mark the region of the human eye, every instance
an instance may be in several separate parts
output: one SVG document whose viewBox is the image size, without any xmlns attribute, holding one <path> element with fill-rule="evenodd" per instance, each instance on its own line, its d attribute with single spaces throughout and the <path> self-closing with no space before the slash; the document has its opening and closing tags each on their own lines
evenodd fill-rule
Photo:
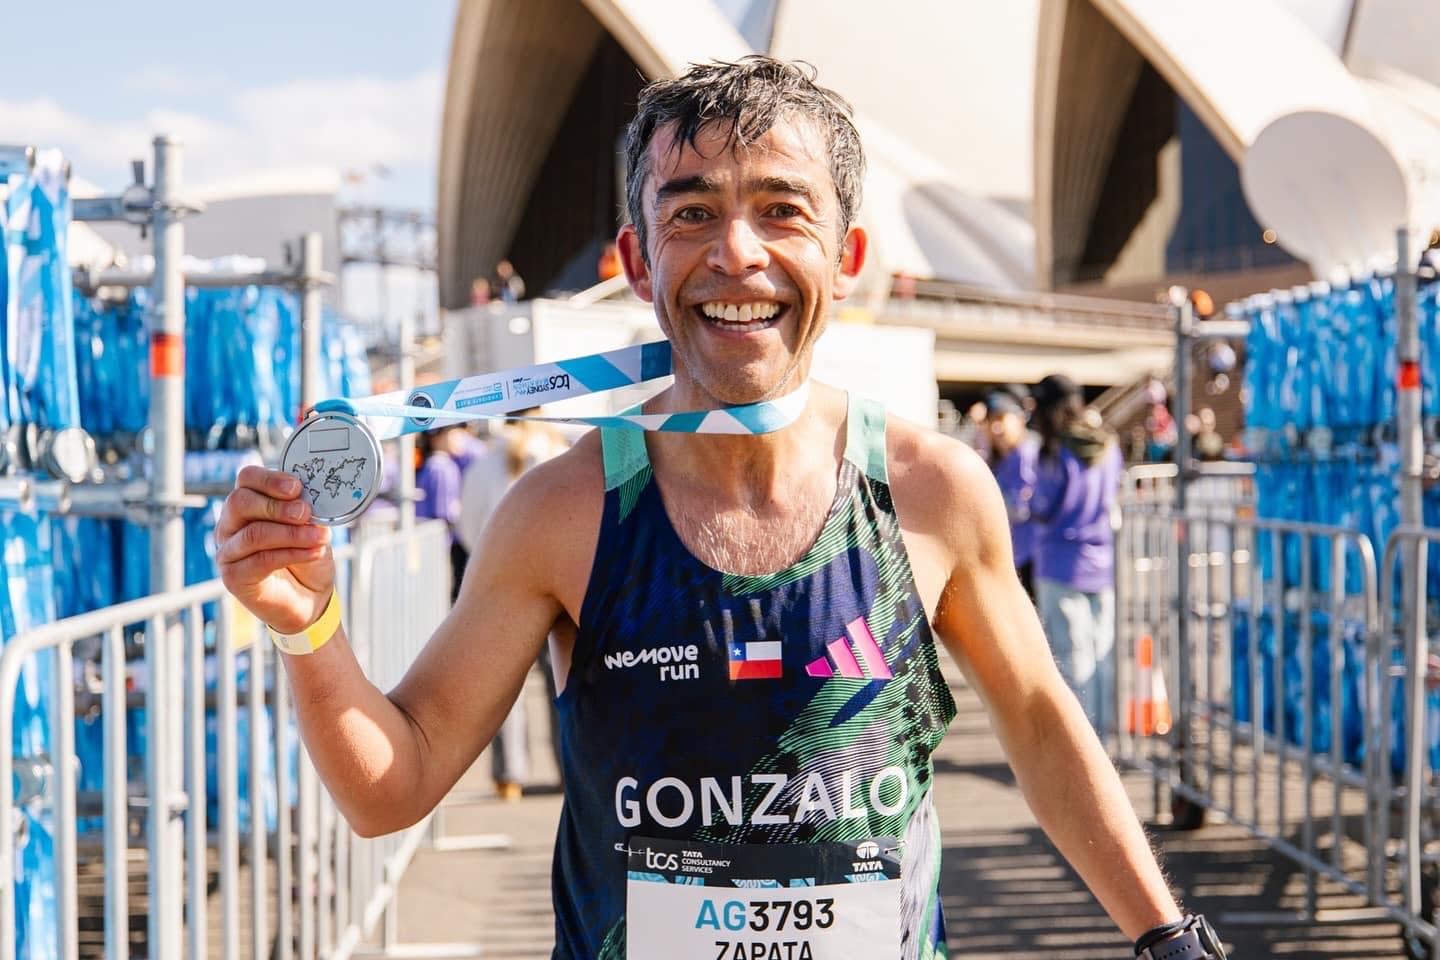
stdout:
<svg viewBox="0 0 1440 960">
<path fill-rule="evenodd" d="M 702 207 L 694 205 L 680 207 L 674 214 L 675 221 L 685 224 L 698 224 L 710 219 L 709 211 Z"/>
<path fill-rule="evenodd" d="M 770 207 L 769 214 L 773 217 L 784 219 L 789 219 L 802 216 L 802 212 L 801 208 L 794 204 L 786 202 L 781 202 L 775 204 Z"/>
</svg>

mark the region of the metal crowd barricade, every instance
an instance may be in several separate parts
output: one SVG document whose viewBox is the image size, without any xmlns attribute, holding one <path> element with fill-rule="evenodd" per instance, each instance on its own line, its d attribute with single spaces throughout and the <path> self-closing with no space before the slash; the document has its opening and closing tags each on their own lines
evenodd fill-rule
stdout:
<svg viewBox="0 0 1440 960">
<path fill-rule="evenodd" d="M 288 683 L 263 627 L 232 602 L 218 580 L 48 624 L 8 640 L 0 657 L 0 743 L 11 744 L 16 687 L 23 662 L 33 656 L 54 658 L 50 754 L 57 759 L 39 795 L 24 801 L 43 807 L 54 822 L 58 943 L 65 960 L 81 955 L 79 871 L 103 872 L 103 956 L 128 958 L 134 948 L 131 918 L 132 885 L 148 894 L 145 955 L 160 960 L 187 957 L 348 958 L 359 954 L 393 956 L 395 889 L 413 854 L 430 834 L 429 819 L 387 838 L 356 838 L 323 788 L 291 728 Z M 382 690 L 396 683 L 449 608 L 449 548 L 444 524 L 426 523 L 404 532 L 375 535 L 338 550 L 345 627 L 362 665 Z M 100 842 L 77 828 L 76 646 L 97 641 L 103 686 L 99 699 L 103 769 Z M 16 800 L 11 791 L 16 759 L 8 748 L 0 751 L 0 796 L 0 877 L 15 876 L 19 843 Z M 13 960 L 16 949 L 16 902 L 13 884 L 0 881 L 0 960 Z M 127 644 L 160 644 L 165 676 L 138 679 L 127 671 Z M 128 744 L 127 722 L 137 710 L 144 716 L 145 774 L 129 776 L 135 744 Z M 474 954 L 474 945 L 438 946 L 425 955 Z M 184 825 L 182 849 L 164 849 L 177 823 Z M 131 847 L 145 848 L 145 867 L 132 866 Z M 380 920 L 386 921 L 378 950 L 370 941 Z"/>
<path fill-rule="evenodd" d="M 1173 466 L 1134 470 L 1125 486 L 1117 544 L 1118 761 L 1153 773 L 1157 815 L 1166 788 L 1175 822 L 1196 827 L 1205 809 L 1219 812 L 1297 863 L 1304 870 L 1304 916 L 1325 920 L 1342 914 L 1316 909 L 1321 878 L 1363 897 L 1374 907 L 1342 913 L 1344 918 L 1390 916 L 1418 930 L 1418 912 L 1394 901 L 1395 880 L 1384 873 L 1388 833 L 1385 817 L 1393 794 L 1387 744 L 1388 686 L 1374 666 L 1386 658 L 1375 552 L 1367 537 L 1341 527 L 1257 519 L 1241 482 L 1234 497 L 1194 498 L 1184 516 L 1177 515 L 1163 485 Z M 1172 730 L 1143 730 L 1126 725 L 1128 706 L 1153 695 L 1153 688 L 1137 684 L 1145 669 L 1137 657 L 1143 637 L 1152 638 L 1156 670 L 1162 671 L 1174 719 Z M 1290 919 L 1256 914 L 1227 917 L 1227 922 Z"/>
<path fill-rule="evenodd" d="M 1427 627 L 1429 602 L 1428 561 L 1431 544 L 1440 544 L 1440 529 L 1401 527 L 1387 541 L 1380 570 L 1380 640 L 1376 654 L 1379 709 L 1372 730 L 1378 758 L 1384 759 L 1381 790 L 1372 811 L 1383 846 L 1371 862 L 1372 887 L 1382 892 L 1384 905 L 1400 913 L 1406 925 L 1407 948 L 1414 957 L 1440 955 L 1440 932 L 1436 925 L 1436 898 L 1440 896 L 1439 857 L 1434 851 L 1437 835 L 1436 815 L 1440 812 L 1440 794 L 1435 775 L 1436 736 L 1430 727 L 1429 691 L 1438 678 Z M 1401 624 L 1406 618 L 1421 625 L 1413 648 L 1405 643 Z M 1395 783 L 1395 757 L 1399 748 L 1396 733 L 1404 735 L 1403 783 Z M 1402 597 L 1396 602 L 1397 566 L 1418 572 L 1411 584 L 1401 583 Z M 1400 729 L 1391 721 L 1398 686 L 1403 694 Z M 1389 851 L 1396 851 L 1398 864 L 1390 864 Z M 1419 676 L 1424 682 L 1409 682 Z"/>
</svg>

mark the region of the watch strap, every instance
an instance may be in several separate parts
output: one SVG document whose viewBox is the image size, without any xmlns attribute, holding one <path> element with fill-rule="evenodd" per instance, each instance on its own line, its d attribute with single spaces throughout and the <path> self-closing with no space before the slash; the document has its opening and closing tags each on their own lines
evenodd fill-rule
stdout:
<svg viewBox="0 0 1440 960">
<path fill-rule="evenodd" d="M 1226 960 L 1226 954 L 1218 939 L 1202 915 L 1187 915 L 1181 922 L 1153 930 L 1140 939 L 1146 945 L 1135 953 L 1139 960 Z M 1175 932 L 1169 933 L 1167 927 Z"/>
<path fill-rule="evenodd" d="M 1193 930 L 1188 930 L 1147 948 L 1138 955 L 1143 960 L 1209 960 L 1211 954 L 1201 943 L 1198 934 Z"/>
<path fill-rule="evenodd" d="M 333 588 L 325 610 L 317 620 L 303 631 L 292 634 L 282 633 L 269 626 L 271 637 L 277 648 L 285 653 L 293 655 L 308 655 L 319 649 L 332 638 L 339 629 L 341 618 L 341 606 L 337 591 Z"/>
</svg>

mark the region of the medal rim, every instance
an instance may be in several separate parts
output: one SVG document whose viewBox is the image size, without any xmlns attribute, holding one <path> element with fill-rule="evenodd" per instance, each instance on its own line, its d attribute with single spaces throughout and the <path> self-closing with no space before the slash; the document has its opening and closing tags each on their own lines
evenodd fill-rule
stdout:
<svg viewBox="0 0 1440 960">
<path fill-rule="evenodd" d="M 374 483 L 367 489 L 359 502 L 345 513 L 333 516 L 322 516 L 316 512 L 312 503 L 311 521 L 322 526 L 343 526 L 358 518 L 376 499 L 382 482 L 383 464 L 379 443 L 371 430 L 356 417 L 337 411 L 329 411 L 315 414 L 298 425 L 287 440 L 281 454 L 280 465 L 282 472 L 294 475 L 289 467 L 291 450 L 297 439 L 307 430 L 325 421 L 341 421 L 364 437 L 375 465 Z"/>
</svg>

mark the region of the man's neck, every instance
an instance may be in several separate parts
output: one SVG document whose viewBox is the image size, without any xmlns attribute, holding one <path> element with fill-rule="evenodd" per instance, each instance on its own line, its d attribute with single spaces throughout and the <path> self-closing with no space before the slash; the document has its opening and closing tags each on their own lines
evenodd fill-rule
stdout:
<svg viewBox="0 0 1440 960">
<path fill-rule="evenodd" d="M 835 407 L 844 400 L 833 388 L 815 386 L 805 410 L 794 423 L 776 432 L 758 435 L 688 434 L 657 433 L 649 436 L 650 457 L 657 470 L 685 484 L 686 489 L 724 502 L 760 504 L 793 495 L 797 482 L 811 466 L 819 467 L 828 475 L 834 473 L 834 463 L 843 452 L 843 432 L 837 442 Z M 655 399 L 657 409 L 681 411 L 681 391 L 671 390 Z M 834 459 L 826 456 L 834 450 Z"/>
</svg>

